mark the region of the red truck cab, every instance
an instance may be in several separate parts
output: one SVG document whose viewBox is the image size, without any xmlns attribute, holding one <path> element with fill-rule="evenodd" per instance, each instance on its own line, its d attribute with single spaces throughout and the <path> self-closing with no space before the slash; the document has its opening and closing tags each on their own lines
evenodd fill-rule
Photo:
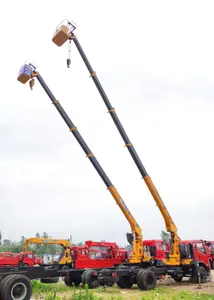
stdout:
<svg viewBox="0 0 214 300">
<path fill-rule="evenodd" d="M 201 240 L 181 240 L 180 245 L 181 246 L 187 246 L 184 250 L 184 247 L 180 247 L 181 258 L 184 253 L 182 252 L 185 252 L 185 256 L 189 256 L 189 258 L 192 258 L 197 261 L 199 265 L 204 267 L 205 269 L 210 270 L 211 268 L 209 254 L 207 251 L 206 244 Z"/>
<path fill-rule="evenodd" d="M 42 259 L 40 258 L 35 256 L 33 252 L 20 252 L 19 257 L 20 255 L 20 259 L 21 259 L 24 266 L 29 266 L 31 267 L 35 265 L 41 265 L 42 263 Z"/>
<path fill-rule="evenodd" d="M 204 241 L 206 250 L 209 257 L 211 268 L 214 269 L 214 241 Z"/>
</svg>

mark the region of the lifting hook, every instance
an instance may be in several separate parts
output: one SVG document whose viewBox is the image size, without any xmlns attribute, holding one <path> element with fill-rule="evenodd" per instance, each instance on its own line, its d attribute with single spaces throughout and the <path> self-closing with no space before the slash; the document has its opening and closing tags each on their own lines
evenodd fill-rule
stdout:
<svg viewBox="0 0 214 300">
<path fill-rule="evenodd" d="M 35 83 L 35 79 L 33 78 L 29 81 L 30 89 L 33 90 L 33 87 Z"/>
</svg>

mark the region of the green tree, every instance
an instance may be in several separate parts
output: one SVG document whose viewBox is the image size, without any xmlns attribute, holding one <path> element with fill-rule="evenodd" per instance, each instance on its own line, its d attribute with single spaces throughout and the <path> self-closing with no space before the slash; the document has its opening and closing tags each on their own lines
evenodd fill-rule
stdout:
<svg viewBox="0 0 214 300">
<path fill-rule="evenodd" d="M 162 240 L 163 240 L 167 243 L 171 242 L 170 241 L 170 234 L 162 230 L 160 235 Z"/>
<path fill-rule="evenodd" d="M 23 236 L 21 236 L 20 244 L 22 244 L 23 245 L 26 238 Z"/>
<path fill-rule="evenodd" d="M 81 246 L 85 245 L 81 242 L 77 243 L 77 246 Z"/>
<path fill-rule="evenodd" d="M 7 239 L 4 239 L 3 242 L 3 246 L 11 246 L 12 243 L 11 240 Z"/>
<path fill-rule="evenodd" d="M 49 237 L 48 233 L 44 232 L 43 231 L 42 237 L 44 238 L 48 238 Z"/>
<path fill-rule="evenodd" d="M 2 244 L 2 234 L 0 230 L 0 247 Z"/>
</svg>

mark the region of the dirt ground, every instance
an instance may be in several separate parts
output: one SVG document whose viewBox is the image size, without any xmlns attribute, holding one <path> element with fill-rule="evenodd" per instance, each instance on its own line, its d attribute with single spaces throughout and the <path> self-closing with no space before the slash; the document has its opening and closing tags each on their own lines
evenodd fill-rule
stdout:
<svg viewBox="0 0 214 300">
<path fill-rule="evenodd" d="M 197 285 L 199 284 L 192 284 L 187 280 L 184 279 L 182 282 L 177 283 L 172 279 L 166 279 L 165 281 L 158 283 L 157 287 L 158 286 L 168 286 L 175 289 L 176 290 L 183 290 L 195 292 L 202 292 L 208 294 L 213 294 L 214 296 L 214 270 L 212 270 L 212 281 L 208 282 L 205 284 Z"/>
<path fill-rule="evenodd" d="M 125 300 L 141 300 L 142 296 L 149 296 L 148 300 L 149 299 L 164 299 L 175 299 L 171 296 L 178 295 L 184 291 L 188 293 L 194 293 L 195 297 L 190 299 L 199 299 L 197 295 L 204 295 L 202 294 L 212 295 L 210 299 L 214 299 L 214 270 L 212 270 L 212 279 L 211 281 L 201 285 L 197 284 L 193 284 L 186 279 L 181 282 L 177 283 L 171 278 L 165 280 L 161 282 L 158 281 L 157 284 L 156 289 L 152 291 L 144 292 L 140 291 L 136 285 L 133 286 L 132 289 L 127 289 L 121 290 L 115 285 L 111 288 L 98 288 L 92 291 L 95 295 L 100 296 L 104 299 L 113 299 L 118 296 Z M 57 296 L 60 296 L 60 300 L 64 298 L 69 299 L 70 293 L 69 288 L 68 291 L 62 292 L 57 292 Z M 32 300 L 39 299 L 46 299 L 45 294 L 39 298 L 33 297 Z M 189 299 L 185 297 L 182 295 L 176 299 L 184 299 L 182 298 Z"/>
</svg>

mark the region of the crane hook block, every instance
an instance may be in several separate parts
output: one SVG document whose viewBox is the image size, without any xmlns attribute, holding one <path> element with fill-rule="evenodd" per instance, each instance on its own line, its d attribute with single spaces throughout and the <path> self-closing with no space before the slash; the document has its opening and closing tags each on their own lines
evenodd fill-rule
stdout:
<svg viewBox="0 0 214 300">
<path fill-rule="evenodd" d="M 53 38 L 52 39 L 52 40 L 56 45 L 60 47 L 61 46 L 69 39 L 69 30 L 67 26 L 63 25 L 59 27 L 56 31 Z"/>
<path fill-rule="evenodd" d="M 70 68 L 71 63 L 71 59 L 69 57 L 67 60 L 67 67 Z"/>
<path fill-rule="evenodd" d="M 21 68 L 19 72 L 17 80 L 24 84 L 31 78 L 32 72 L 33 70 L 31 65 L 25 64 L 21 67 Z"/>
<path fill-rule="evenodd" d="M 34 87 L 35 81 L 33 77 L 29 82 L 30 88 L 32 91 L 33 89 L 33 85 Z"/>
</svg>

